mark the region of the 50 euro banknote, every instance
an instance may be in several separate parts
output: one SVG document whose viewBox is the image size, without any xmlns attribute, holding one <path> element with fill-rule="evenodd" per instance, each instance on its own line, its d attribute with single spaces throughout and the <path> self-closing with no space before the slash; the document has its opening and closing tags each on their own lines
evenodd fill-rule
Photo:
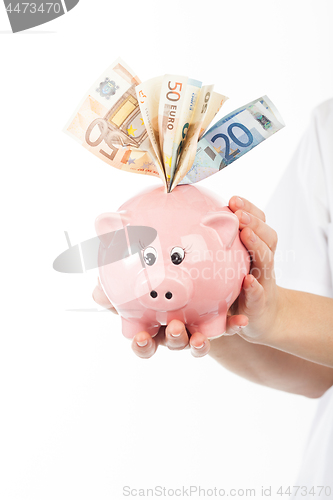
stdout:
<svg viewBox="0 0 333 500">
<path fill-rule="evenodd" d="M 154 78 L 139 84 L 136 89 L 139 104 L 149 137 L 153 145 L 154 150 L 164 170 L 167 190 L 171 191 L 171 186 L 175 186 L 175 180 L 184 170 L 188 170 L 189 161 L 194 159 L 198 138 L 219 110 L 227 98 L 213 91 L 213 85 L 202 87 L 202 82 L 178 75 L 167 75 Z"/>
<path fill-rule="evenodd" d="M 135 88 L 140 83 L 139 79 L 127 64 L 119 58 L 105 70 L 88 91 L 66 125 L 64 131 L 97 157 L 116 168 L 126 171 L 159 177 L 165 184 L 165 176 L 163 168 L 149 137 L 143 120 L 138 102 Z"/>
<path fill-rule="evenodd" d="M 283 119 L 275 106 L 267 96 L 263 96 L 241 107 L 230 113 L 215 124 L 204 134 L 197 144 L 196 154 L 193 164 L 183 177 L 178 183 L 181 184 L 192 184 L 208 177 L 216 173 L 232 163 L 285 126 Z"/>
</svg>

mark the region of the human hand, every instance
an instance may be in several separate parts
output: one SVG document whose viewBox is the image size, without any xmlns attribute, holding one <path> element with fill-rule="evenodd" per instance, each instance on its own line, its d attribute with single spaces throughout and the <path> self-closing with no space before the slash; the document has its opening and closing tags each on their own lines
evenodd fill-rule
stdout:
<svg viewBox="0 0 333 500">
<path fill-rule="evenodd" d="M 239 219 L 241 240 L 250 253 L 252 259 L 251 272 L 245 277 L 240 295 L 228 311 L 226 336 L 237 334 L 249 341 L 256 342 L 262 342 L 277 321 L 278 315 L 279 290 L 276 284 L 274 274 L 274 254 L 277 243 L 277 233 L 265 223 L 265 214 L 257 207 L 245 199 L 234 196 L 230 199 L 229 207 Z M 173 350 L 181 350 L 191 347 L 192 353 L 195 357 L 201 357 L 207 354 L 210 348 L 210 342 L 200 331 L 192 335 L 188 334 L 185 325 L 177 320 L 172 320 L 167 327 L 162 327 L 153 339 L 148 332 L 140 332 L 133 338 L 132 349 L 139 357 L 148 358 L 155 353 L 159 345 L 164 345 Z M 116 313 L 116 311 L 110 303 L 99 282 L 93 293 L 94 300 L 100 305 L 107 308 Z"/>
<path fill-rule="evenodd" d="M 279 322 L 279 310 L 281 299 L 281 290 L 276 284 L 274 269 L 274 255 L 277 244 L 277 233 L 267 225 L 264 212 L 244 198 L 233 196 L 229 202 L 229 207 L 239 219 L 240 239 L 249 252 L 252 260 L 250 273 L 245 277 L 240 295 L 231 307 L 229 311 L 230 316 L 228 322 L 227 335 L 232 335 L 236 333 L 248 341 L 263 343 L 272 335 Z"/>
<path fill-rule="evenodd" d="M 163 345 L 167 347 L 171 350 L 176 350 L 191 349 L 191 352 L 194 357 L 203 357 L 209 352 L 210 346 L 210 341 L 204 335 L 199 332 L 190 335 L 187 331 L 185 326 L 181 321 L 173 320 L 166 326 L 162 326 L 157 335 L 151 337 L 149 333 L 143 331 L 138 333 L 132 340 L 132 348 L 135 354 L 142 358 L 150 358 L 156 351 L 159 345 Z M 93 298 L 96 303 L 116 314 L 118 313 L 114 308 L 105 294 L 98 279 L 98 283 L 93 293 Z"/>
</svg>

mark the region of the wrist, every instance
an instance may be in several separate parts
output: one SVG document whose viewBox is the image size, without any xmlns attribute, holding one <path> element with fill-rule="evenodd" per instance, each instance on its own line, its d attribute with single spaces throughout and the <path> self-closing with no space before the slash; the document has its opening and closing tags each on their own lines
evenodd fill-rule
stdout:
<svg viewBox="0 0 333 500">
<path fill-rule="evenodd" d="M 290 321 L 290 313 L 287 312 L 290 310 L 290 297 L 288 297 L 288 290 L 282 287 L 276 286 L 274 301 L 274 307 L 272 307 L 270 324 L 266 331 L 265 335 L 261 342 L 263 344 L 274 348 L 281 349 L 283 348 L 284 341 L 283 340 L 287 331 L 287 328 Z"/>
</svg>

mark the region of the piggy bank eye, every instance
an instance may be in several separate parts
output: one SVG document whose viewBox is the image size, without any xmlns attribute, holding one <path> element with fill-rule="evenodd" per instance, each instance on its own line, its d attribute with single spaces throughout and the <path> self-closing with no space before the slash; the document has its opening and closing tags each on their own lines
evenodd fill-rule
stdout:
<svg viewBox="0 0 333 500">
<path fill-rule="evenodd" d="M 171 251 L 171 260 L 173 264 L 178 265 L 184 260 L 185 254 L 184 249 L 180 247 L 174 247 Z"/>
<path fill-rule="evenodd" d="M 157 251 L 152 247 L 147 247 L 144 251 L 143 255 L 144 257 L 145 263 L 150 266 L 152 266 L 155 262 L 157 258 Z"/>
</svg>

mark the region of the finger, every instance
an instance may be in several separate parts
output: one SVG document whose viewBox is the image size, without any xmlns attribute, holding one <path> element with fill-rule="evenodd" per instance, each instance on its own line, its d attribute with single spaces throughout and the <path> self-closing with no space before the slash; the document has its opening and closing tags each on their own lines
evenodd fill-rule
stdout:
<svg viewBox="0 0 333 500">
<path fill-rule="evenodd" d="M 95 302 L 99 305 L 107 309 L 116 314 L 118 314 L 117 312 L 105 294 L 102 288 L 98 285 L 97 285 L 93 292 L 92 297 Z"/>
<path fill-rule="evenodd" d="M 263 241 L 264 241 L 269 248 L 274 252 L 275 252 L 278 240 L 276 231 L 269 226 L 259 218 L 245 211 L 241 210 L 237 210 L 235 213 L 239 220 L 239 226 L 240 230 L 246 227 L 251 228 L 256 235 Z"/>
<path fill-rule="evenodd" d="M 248 317 L 256 317 L 262 310 L 265 305 L 265 295 L 264 288 L 253 275 L 250 274 L 245 277 L 241 293 L 239 297 L 239 306 L 242 311 Z M 242 329 L 240 329 L 238 333 L 242 333 Z"/>
<path fill-rule="evenodd" d="M 178 320 L 172 320 L 167 326 L 165 332 L 165 344 L 169 349 L 174 350 L 181 350 L 188 346 L 189 340 L 188 334 L 184 324 Z"/>
<path fill-rule="evenodd" d="M 229 336 L 234 335 L 239 333 L 243 330 L 242 329 L 246 327 L 248 323 L 248 319 L 246 315 L 241 314 L 239 315 L 229 316 L 227 319 L 227 327 L 226 331 L 224 335 Z"/>
<path fill-rule="evenodd" d="M 250 202 L 244 198 L 233 196 L 229 201 L 229 208 L 234 212 L 235 212 L 240 209 L 245 211 L 251 214 L 260 219 L 264 222 L 266 221 L 265 213 L 260 209 Z"/>
<path fill-rule="evenodd" d="M 205 356 L 209 351 L 210 349 L 210 342 L 202 333 L 198 332 L 197 332 L 192 335 L 190 339 L 191 353 L 193 356 L 197 358 Z"/>
<path fill-rule="evenodd" d="M 232 304 L 229 308 L 227 312 L 227 316 L 232 316 L 237 313 L 238 309 L 238 297 Z"/>
<path fill-rule="evenodd" d="M 156 351 L 157 347 L 157 343 L 155 339 L 150 336 L 148 332 L 140 332 L 133 338 L 132 345 L 132 349 L 137 356 L 143 359 L 147 359 L 151 357 Z"/>
<path fill-rule="evenodd" d="M 160 326 L 160 328 L 157 334 L 156 334 L 152 337 L 155 341 L 156 345 L 156 348 L 161 345 L 166 346 L 166 342 L 165 335 L 166 326 Z"/>
<path fill-rule="evenodd" d="M 240 231 L 240 239 L 248 250 L 252 259 L 251 270 L 251 274 L 264 286 L 275 284 L 274 265 L 274 255 L 270 248 L 253 232 L 251 228 L 246 227 Z"/>
</svg>

